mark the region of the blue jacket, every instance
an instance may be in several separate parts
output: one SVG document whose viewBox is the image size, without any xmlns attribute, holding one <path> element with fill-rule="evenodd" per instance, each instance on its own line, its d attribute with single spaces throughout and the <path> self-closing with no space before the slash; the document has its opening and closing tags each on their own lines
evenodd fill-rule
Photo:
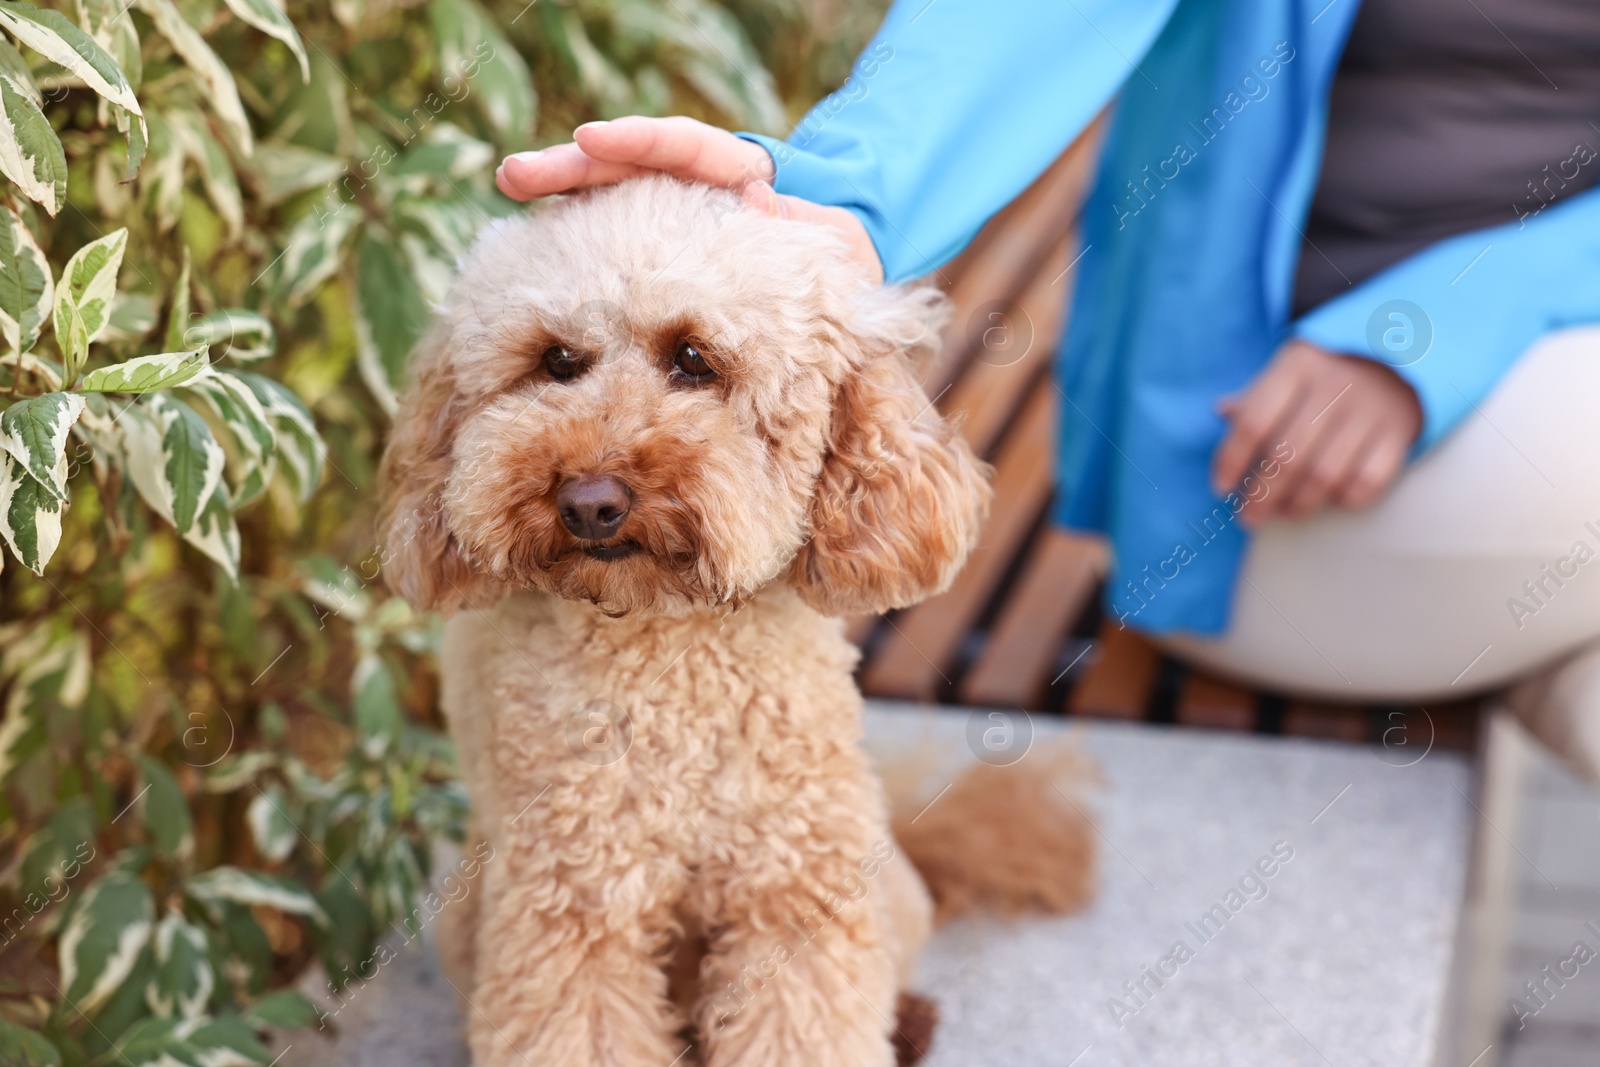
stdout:
<svg viewBox="0 0 1600 1067">
<path fill-rule="evenodd" d="M 1426 248 L 1291 322 L 1289 312 L 1301 232 L 1319 173 L 1329 91 L 1359 0 L 904 0 L 895 5 L 843 88 L 811 111 L 785 142 L 747 134 L 774 154 L 777 191 L 853 210 L 875 242 L 890 282 L 925 274 L 960 252 L 988 219 L 1041 173 L 1121 90 L 1094 187 L 1086 203 L 1068 330 L 1057 372 L 1063 396 L 1056 520 L 1109 535 L 1114 562 L 1105 597 L 1113 616 L 1141 629 L 1215 634 L 1225 630 L 1248 535 L 1236 517 L 1244 496 L 1217 497 L 1208 485 L 1209 464 L 1226 428 L 1216 404 L 1248 383 L 1286 339 L 1297 335 L 1332 351 L 1386 359 L 1417 392 L 1425 418 L 1415 455 L 1432 447 L 1485 396 L 1527 346 L 1549 330 L 1600 318 L 1600 190 L 1581 194 L 1524 219 L 1462 235 Z"/>
</svg>

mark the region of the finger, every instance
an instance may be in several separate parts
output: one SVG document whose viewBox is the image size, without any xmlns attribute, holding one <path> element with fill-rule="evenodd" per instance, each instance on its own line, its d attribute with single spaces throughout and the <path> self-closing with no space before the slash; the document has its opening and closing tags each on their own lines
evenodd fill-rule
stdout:
<svg viewBox="0 0 1600 1067">
<path fill-rule="evenodd" d="M 582 125 L 574 133 L 577 144 L 592 158 L 610 163 L 629 164 L 651 170 L 661 171 L 686 180 L 737 188 L 752 180 L 770 180 L 775 173 L 771 157 L 762 146 L 739 138 L 731 133 L 687 117 L 652 118 L 636 116 Z"/>
<path fill-rule="evenodd" d="M 638 166 L 594 159 L 588 155 L 576 144 L 563 144 L 537 151 L 514 154 L 505 158 L 496 173 L 496 182 L 501 191 L 514 200 L 528 200 L 593 186 L 613 183 L 646 172 Z"/>
<path fill-rule="evenodd" d="M 791 206 L 790 202 L 798 198 L 784 197 L 777 194 L 771 185 L 763 181 L 751 181 L 740 188 L 740 197 L 746 205 L 760 213 L 775 217 L 788 217 Z"/>
<path fill-rule="evenodd" d="M 1398 435 L 1386 434 L 1367 449 L 1362 464 L 1351 479 L 1341 497 L 1340 505 L 1353 509 L 1363 509 L 1374 503 L 1393 483 L 1401 472 L 1410 444 Z"/>
<path fill-rule="evenodd" d="M 1308 390 L 1297 395 L 1293 409 L 1284 417 L 1274 437 L 1292 442 L 1296 457 L 1294 462 L 1283 464 L 1270 493 L 1254 510 L 1253 518 L 1256 523 L 1272 518 L 1293 514 L 1292 503 L 1311 481 L 1329 441 L 1338 436 L 1345 423 L 1344 419 L 1332 419 L 1318 414 L 1325 409 L 1321 402 L 1322 392 Z"/>
<path fill-rule="evenodd" d="M 1307 472 L 1298 487 L 1284 503 L 1284 512 L 1292 518 L 1303 518 L 1341 500 L 1380 434 L 1378 426 L 1362 421 L 1353 420 L 1332 429 L 1310 458 Z"/>
<path fill-rule="evenodd" d="M 801 198 L 777 193 L 765 181 L 751 181 L 741 189 L 741 196 L 745 204 L 764 214 L 827 227 L 838 233 L 844 241 L 850 259 L 869 269 L 875 282 L 882 280 L 882 265 L 876 249 L 860 220 L 852 213 L 842 208 L 819 205 Z"/>
<path fill-rule="evenodd" d="M 1242 397 L 1223 401 L 1219 408 L 1230 421 L 1230 426 L 1215 456 L 1212 475 L 1213 487 L 1218 495 L 1226 494 L 1236 486 L 1261 452 L 1266 441 L 1277 433 L 1292 410 L 1296 407 L 1303 383 L 1300 375 L 1293 373 L 1276 373 L 1270 367 Z"/>
</svg>

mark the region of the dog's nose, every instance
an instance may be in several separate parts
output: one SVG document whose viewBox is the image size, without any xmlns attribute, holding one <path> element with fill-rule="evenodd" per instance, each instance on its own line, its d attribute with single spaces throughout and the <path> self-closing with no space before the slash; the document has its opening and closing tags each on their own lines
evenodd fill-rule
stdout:
<svg viewBox="0 0 1600 1067">
<path fill-rule="evenodd" d="M 623 524 L 631 509 L 632 495 L 626 484 L 611 475 L 585 474 L 565 480 L 558 490 L 556 500 L 557 508 L 564 526 L 576 537 L 591 540 L 603 540 L 616 534 Z"/>
</svg>

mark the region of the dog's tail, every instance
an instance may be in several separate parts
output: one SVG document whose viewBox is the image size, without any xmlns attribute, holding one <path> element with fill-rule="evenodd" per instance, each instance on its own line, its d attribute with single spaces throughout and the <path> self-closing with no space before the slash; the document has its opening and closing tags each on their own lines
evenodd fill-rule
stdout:
<svg viewBox="0 0 1600 1067">
<path fill-rule="evenodd" d="M 928 885 L 939 922 L 973 910 L 1010 915 L 1028 912 L 1067 913 L 1084 906 L 1093 895 L 1095 883 L 1094 829 L 1086 809 L 1085 790 L 1098 780 L 1092 762 L 1068 739 L 1035 746 L 1024 758 L 1006 767 L 976 762 L 930 801 L 908 788 L 907 767 L 883 768 L 890 795 L 893 836 Z"/>
</svg>

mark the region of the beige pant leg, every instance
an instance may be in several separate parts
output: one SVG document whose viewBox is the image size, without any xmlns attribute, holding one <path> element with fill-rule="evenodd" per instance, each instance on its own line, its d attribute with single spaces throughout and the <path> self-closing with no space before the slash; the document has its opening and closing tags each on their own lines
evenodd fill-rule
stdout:
<svg viewBox="0 0 1600 1067">
<path fill-rule="evenodd" d="M 1405 473 L 1383 500 L 1363 513 L 1330 511 L 1304 521 L 1270 523 L 1253 540 L 1236 594 L 1233 626 L 1220 640 L 1173 638 L 1164 642 L 1173 652 L 1210 670 L 1286 694 L 1350 701 L 1430 701 L 1465 696 L 1521 678 L 1600 638 L 1600 327 L 1584 327 L 1550 334 L 1529 349 L 1491 395 L 1439 446 Z M 1600 701 L 1600 678 L 1587 691 Z"/>
</svg>

